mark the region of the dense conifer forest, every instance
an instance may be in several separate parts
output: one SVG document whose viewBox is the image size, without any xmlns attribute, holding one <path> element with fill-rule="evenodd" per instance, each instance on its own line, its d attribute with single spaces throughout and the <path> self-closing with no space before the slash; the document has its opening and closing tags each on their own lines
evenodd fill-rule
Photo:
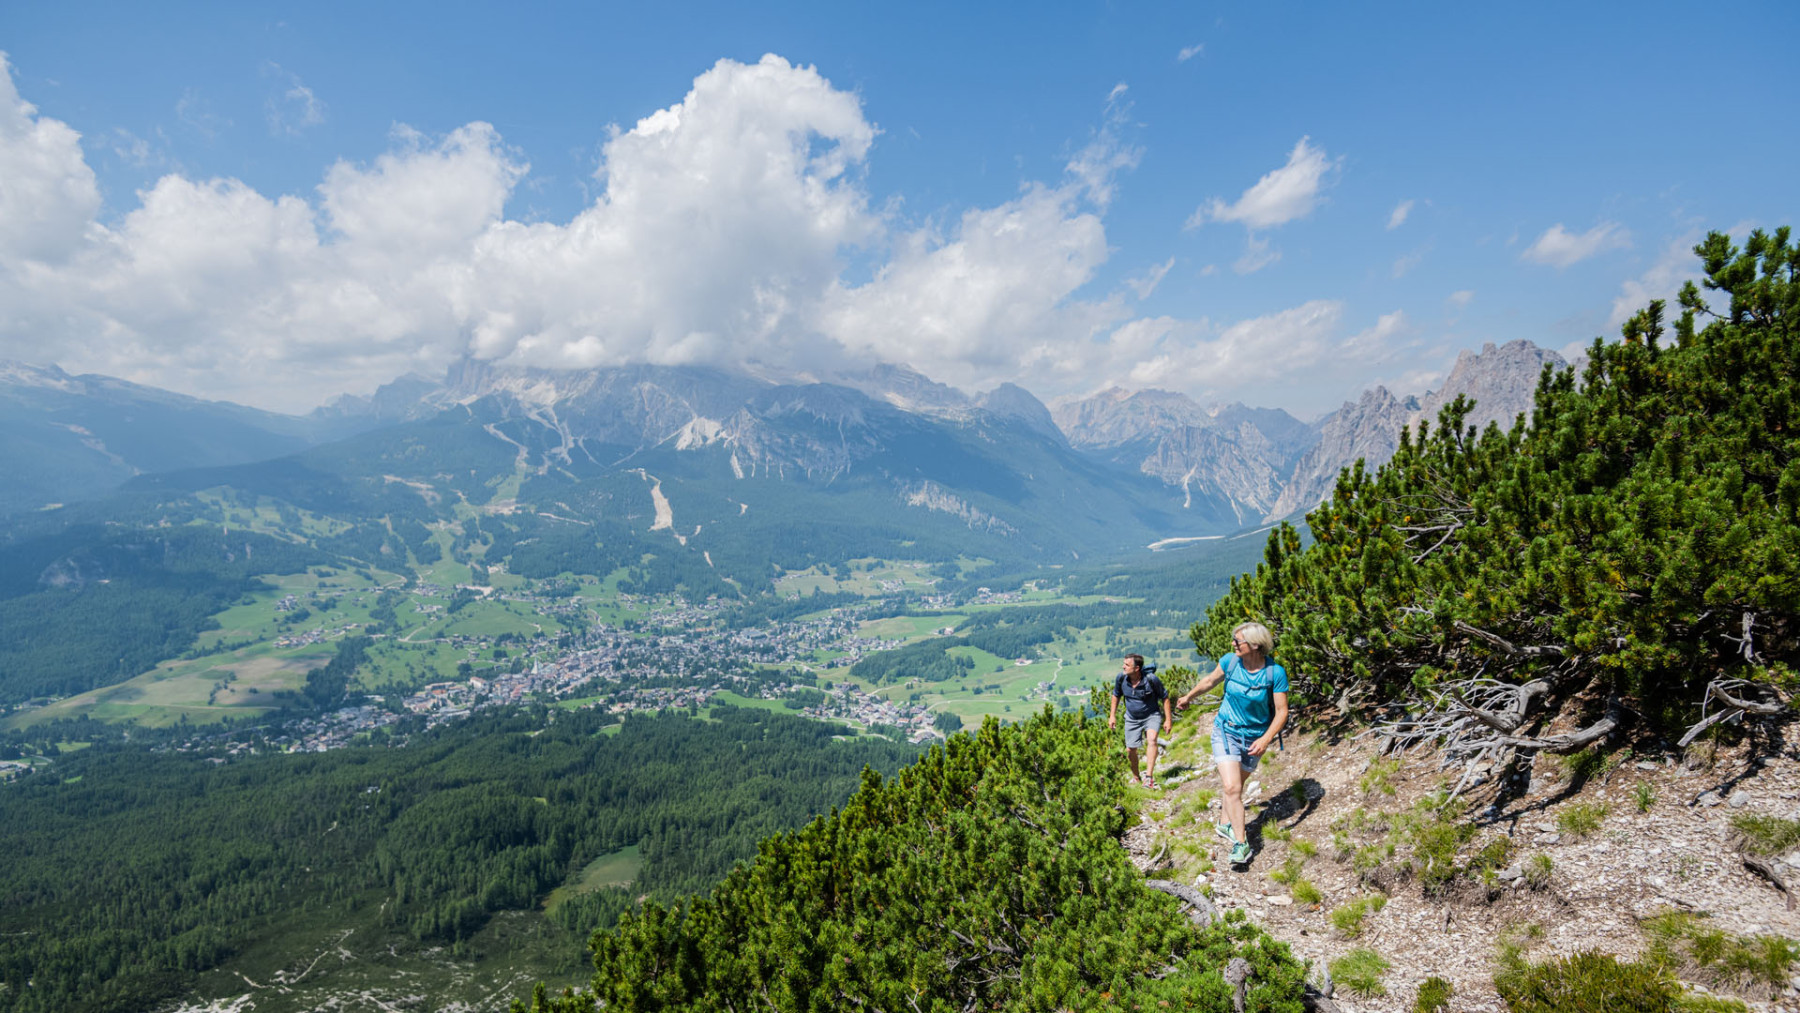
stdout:
<svg viewBox="0 0 1800 1013">
<path fill-rule="evenodd" d="M 864 767 L 891 773 L 917 749 L 879 739 L 835 740 L 832 724 L 720 706 L 707 721 L 677 713 L 629 716 L 619 728 L 598 712 L 522 710 L 418 734 L 402 748 L 380 745 L 309 755 L 210 757 L 110 743 L 59 758 L 54 777 L 29 777 L 0 793 L 0 984 L 0 1010 L 140 1010 L 183 990 L 192 977 L 304 912 L 376 910 L 392 932 L 418 940 L 453 943 L 469 937 L 497 910 L 534 908 L 589 861 L 635 844 L 644 864 L 633 887 L 582 893 L 550 913 L 553 920 L 584 932 L 630 909 L 640 893 L 671 900 L 712 885 L 766 836 L 801 823 L 849 795 Z"/>
</svg>

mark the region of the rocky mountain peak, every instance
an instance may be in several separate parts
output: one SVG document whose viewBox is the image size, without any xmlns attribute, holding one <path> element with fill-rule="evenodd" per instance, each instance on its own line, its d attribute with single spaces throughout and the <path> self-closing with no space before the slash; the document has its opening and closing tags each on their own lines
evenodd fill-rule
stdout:
<svg viewBox="0 0 1800 1013">
<path fill-rule="evenodd" d="M 1073 445 L 1084 447 L 1111 447 L 1163 433 L 1182 426 L 1204 426 L 1213 419 L 1208 411 L 1187 395 L 1156 389 L 1132 391 L 1112 387 L 1086 398 L 1059 402 L 1052 412 L 1053 418 Z"/>
<path fill-rule="evenodd" d="M 1066 442 L 1064 433 L 1057 425 L 1050 410 L 1034 394 L 1012 383 L 1006 382 L 981 396 L 977 402 L 980 408 L 992 415 L 1017 421 L 1037 432 L 1058 442 Z"/>
<path fill-rule="evenodd" d="M 1426 395 L 1427 403 L 1421 407 L 1430 416 L 1459 394 L 1466 394 L 1477 402 L 1466 423 L 1483 429 L 1491 420 L 1509 428 L 1519 413 L 1529 411 L 1539 377 L 1545 365 L 1563 368 L 1568 364 L 1559 354 L 1524 340 L 1515 340 L 1498 346 L 1487 342 L 1479 353 L 1461 352 L 1438 394 Z"/>
<path fill-rule="evenodd" d="M 966 413 L 973 405 L 971 399 L 956 388 L 935 381 L 904 365 L 881 363 L 865 371 L 840 374 L 834 381 L 905 411 L 937 415 Z"/>
<path fill-rule="evenodd" d="M 1282 493 L 1265 519 L 1275 520 L 1308 510 L 1330 496 L 1340 470 L 1361 458 L 1370 469 L 1389 461 L 1398 447 L 1399 431 L 1424 419 L 1434 420 L 1440 409 L 1459 395 L 1467 395 L 1477 402 L 1466 423 L 1481 428 L 1492 420 L 1509 427 L 1520 414 L 1529 412 L 1539 376 L 1546 364 L 1561 368 L 1565 363 L 1559 354 L 1522 339 L 1497 346 L 1487 342 L 1479 353 L 1461 352 L 1444 384 L 1436 391 L 1400 399 L 1379 385 L 1320 421 L 1319 442 L 1298 461 Z"/>
</svg>

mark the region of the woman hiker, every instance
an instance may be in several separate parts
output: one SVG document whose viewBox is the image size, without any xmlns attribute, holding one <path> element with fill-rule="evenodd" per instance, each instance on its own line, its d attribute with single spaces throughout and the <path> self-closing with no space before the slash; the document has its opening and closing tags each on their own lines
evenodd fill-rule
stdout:
<svg viewBox="0 0 1800 1013">
<path fill-rule="evenodd" d="M 1221 659 L 1215 669 L 1177 700 L 1177 708 L 1185 708 L 1193 699 L 1223 681 L 1225 686 L 1212 734 L 1212 752 L 1221 778 L 1223 811 L 1226 821 L 1215 825 L 1215 833 L 1232 844 L 1229 860 L 1234 865 L 1246 864 L 1252 855 L 1246 831 L 1243 792 L 1246 777 L 1257 768 L 1264 753 L 1287 722 L 1289 681 L 1284 668 L 1272 660 L 1274 641 L 1268 629 L 1260 623 L 1246 622 L 1232 630 L 1233 653 Z"/>
</svg>

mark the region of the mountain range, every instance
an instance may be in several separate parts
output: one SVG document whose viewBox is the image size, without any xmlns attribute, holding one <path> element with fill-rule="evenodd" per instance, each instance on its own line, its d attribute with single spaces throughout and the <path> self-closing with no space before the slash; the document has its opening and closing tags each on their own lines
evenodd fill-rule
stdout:
<svg viewBox="0 0 1800 1013">
<path fill-rule="evenodd" d="M 913 520 L 962 528 L 1006 555 L 1064 558 L 1252 528 L 1302 513 L 1328 495 L 1339 469 L 1360 458 L 1375 466 L 1392 456 L 1400 429 L 1428 418 L 1459 393 L 1477 400 L 1471 424 L 1508 423 L 1528 408 L 1542 368 L 1565 365 L 1558 355 L 1518 340 L 1461 356 L 1440 390 L 1400 397 L 1378 386 L 1309 424 L 1279 409 L 1199 402 L 1177 392 L 1111 389 L 1051 407 L 1012 383 L 974 397 L 899 365 L 787 384 L 716 369 L 641 365 L 580 371 L 527 370 L 465 359 L 439 379 L 405 376 L 365 397 L 344 396 L 304 417 L 191 398 L 117 379 L 0 362 L 0 463 L 14 479 L 0 493 L 0 515 L 98 497 L 136 476 L 178 472 L 175 485 L 255 483 L 241 467 L 274 460 L 379 485 L 400 481 L 482 503 L 535 497 L 535 509 L 553 513 L 577 501 L 644 531 L 666 531 L 682 545 L 710 524 L 764 531 L 744 519 L 757 507 L 765 523 L 789 514 L 826 522 L 893 524 L 898 538 Z M 471 453 L 494 460 L 488 491 L 455 479 L 445 459 Z M 502 497 L 503 471 L 519 476 Z"/>
</svg>

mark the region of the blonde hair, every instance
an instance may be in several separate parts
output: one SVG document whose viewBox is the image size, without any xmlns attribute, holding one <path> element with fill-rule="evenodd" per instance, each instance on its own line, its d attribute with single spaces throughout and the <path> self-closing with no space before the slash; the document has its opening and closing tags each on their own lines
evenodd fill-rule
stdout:
<svg viewBox="0 0 1800 1013">
<path fill-rule="evenodd" d="M 1273 656 L 1274 644 L 1272 635 L 1265 625 L 1253 621 L 1240 624 L 1232 630 L 1233 640 L 1242 640 L 1248 644 L 1258 647 L 1264 658 Z"/>
</svg>

